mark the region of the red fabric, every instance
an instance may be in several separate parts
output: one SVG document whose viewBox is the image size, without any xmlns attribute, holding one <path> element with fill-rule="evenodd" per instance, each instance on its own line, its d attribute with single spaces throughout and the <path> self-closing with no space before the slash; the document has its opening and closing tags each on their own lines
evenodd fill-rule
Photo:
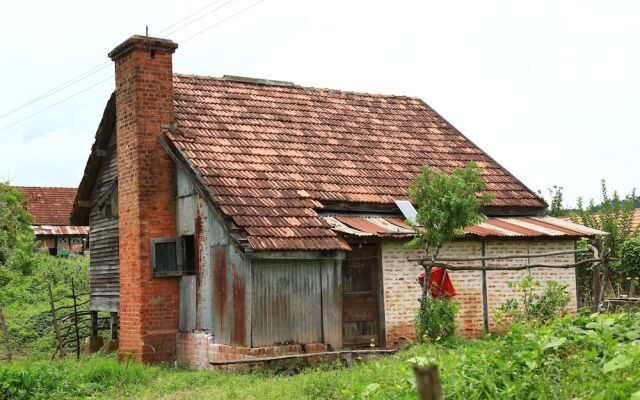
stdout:
<svg viewBox="0 0 640 400">
<path fill-rule="evenodd" d="M 442 297 L 445 295 L 450 298 L 455 296 L 456 293 L 448 274 L 446 273 L 446 269 L 439 267 L 434 267 L 431 272 L 429 279 L 428 284 L 431 289 L 431 293 L 433 297 Z M 425 271 L 419 275 L 418 280 L 421 286 L 424 284 Z M 443 281 L 443 274 L 444 278 L 443 290 L 441 290 L 440 286 Z"/>
</svg>

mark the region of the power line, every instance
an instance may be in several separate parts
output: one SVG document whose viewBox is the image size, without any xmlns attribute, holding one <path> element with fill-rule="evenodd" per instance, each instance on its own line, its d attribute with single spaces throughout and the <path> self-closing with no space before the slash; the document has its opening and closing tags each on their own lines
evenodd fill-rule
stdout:
<svg viewBox="0 0 640 400">
<path fill-rule="evenodd" d="M 98 82 L 75 93 L 65 98 L 42 109 L 12 123 L 1 128 L 0 127 L 0 132 L 1 132 L 20 123 L 37 115 L 52 108 L 73 98 L 81 94 L 86 92 L 95 87 L 101 84 L 113 79 L 115 77 L 112 75 L 107 78 Z"/>
<path fill-rule="evenodd" d="M 260 0 L 256 2 L 227 17 L 212 25 L 188 37 L 181 40 L 181 43 L 184 43 L 200 35 L 201 34 L 206 32 L 237 16 L 251 9 L 266 0 Z"/>
<path fill-rule="evenodd" d="M 222 0 L 217 0 L 205 6 L 192 13 L 180 20 L 174 23 L 155 33 L 156 36 L 160 37 L 160 35 L 172 28 L 187 20 L 195 15 L 220 2 Z"/>
<path fill-rule="evenodd" d="M 71 79 L 30 100 L 7 112 L 1 115 L 0 114 L 0 119 L 4 118 L 22 109 L 40 101 L 71 86 L 72 86 L 81 81 L 110 66 L 110 61 L 105 61 L 95 66 Z"/>
<path fill-rule="evenodd" d="M 228 1 L 208 12 L 180 27 L 167 33 L 166 36 L 169 36 L 177 32 L 198 21 L 216 11 L 219 10 L 234 1 L 235 0 L 228 0 Z M 221 0 L 217 0 L 214 4 L 220 1 Z"/>
<path fill-rule="evenodd" d="M 0 117 L 1 118 L 29 105 L 39 101 L 81 81 L 105 68 L 109 66 L 103 64 L 111 64 L 108 60 L 88 70 L 74 78 L 54 88 L 42 95 Z M 0 132 L 5 130 L 29 119 L 52 108 L 88 91 L 93 88 L 105 82 L 114 78 L 114 75 L 111 76 L 79 91 L 61 100 L 22 118 L 10 124 L 0 128 Z M 251 9 L 265 0 L 260 0 L 252 4 L 206 28 L 182 40 L 181 43 L 184 43 L 218 26 L 243 13 Z M 196 19 L 169 33 L 170 34 L 174 33 L 186 27 L 230 3 L 235 0 L 229 0 L 215 9 Z M 212 5 L 222 0 L 216 0 Z"/>
<path fill-rule="evenodd" d="M 106 68 L 110 67 L 111 63 L 109 60 L 100 63 L 65 82 L 34 98 L 0 115 L 0 120 L 15 113 L 31 105 L 39 102 L 57 93 L 82 81 Z M 223 0 L 215 0 L 215 1 L 200 9 L 192 13 L 188 16 L 164 29 L 159 33 L 163 32 L 179 24 L 218 3 Z M 168 34 L 169 35 L 179 31 L 230 3 L 230 2 L 235 0 L 230 0 L 213 10 L 173 31 Z M 0 131 L 4 129 L 3 127 Z"/>
</svg>

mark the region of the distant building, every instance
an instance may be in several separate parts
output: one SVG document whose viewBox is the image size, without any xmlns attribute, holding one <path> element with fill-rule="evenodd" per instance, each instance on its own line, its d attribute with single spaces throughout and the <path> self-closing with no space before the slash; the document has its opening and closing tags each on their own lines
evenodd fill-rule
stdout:
<svg viewBox="0 0 640 400">
<path fill-rule="evenodd" d="M 18 187 L 23 193 L 26 207 L 33 219 L 32 225 L 38 244 L 38 248 L 53 255 L 65 255 L 84 252 L 85 248 L 88 244 L 89 226 L 75 226 L 69 225 L 69 218 L 76 194 L 77 188 L 45 187 Z"/>
</svg>

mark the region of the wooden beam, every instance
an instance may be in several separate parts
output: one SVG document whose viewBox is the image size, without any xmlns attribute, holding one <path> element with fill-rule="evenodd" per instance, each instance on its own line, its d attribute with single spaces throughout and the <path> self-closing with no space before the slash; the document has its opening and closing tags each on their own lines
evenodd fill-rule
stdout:
<svg viewBox="0 0 640 400">
<path fill-rule="evenodd" d="M 248 364 L 291 359 L 302 359 L 312 357 L 321 356 L 349 354 L 364 355 L 374 355 L 378 354 L 382 355 L 393 354 L 397 352 L 397 349 L 378 349 L 374 350 L 366 349 L 360 350 L 345 350 L 296 354 L 268 357 L 260 357 L 231 360 L 210 361 L 210 365 L 221 365 L 244 364 Z"/>
<path fill-rule="evenodd" d="M 581 250 L 567 250 L 541 253 L 510 255 L 493 256 L 471 257 L 467 258 L 445 257 L 439 257 L 434 260 L 437 262 L 470 262 L 474 261 L 497 260 L 528 258 L 550 257 L 551 256 L 571 254 L 593 253 L 589 250 L 583 249 Z M 431 258 L 421 258 L 417 259 L 409 259 L 409 261 L 424 262 L 431 261 Z"/>
<path fill-rule="evenodd" d="M 512 267 L 504 266 L 453 266 L 448 264 L 436 262 L 435 263 L 427 262 L 421 264 L 434 267 L 439 267 L 454 271 L 514 271 L 525 270 L 533 268 L 569 269 L 595 262 L 600 262 L 603 260 L 595 257 L 572 264 L 557 265 L 543 264 L 530 264 Z"/>
</svg>

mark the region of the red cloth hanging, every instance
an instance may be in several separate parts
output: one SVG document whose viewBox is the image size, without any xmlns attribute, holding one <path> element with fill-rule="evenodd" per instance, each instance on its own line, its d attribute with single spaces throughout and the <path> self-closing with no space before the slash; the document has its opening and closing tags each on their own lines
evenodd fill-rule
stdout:
<svg viewBox="0 0 640 400">
<path fill-rule="evenodd" d="M 444 268 L 438 267 L 434 267 L 431 272 L 428 283 L 430 289 L 433 297 L 441 297 L 446 296 L 450 298 L 455 296 L 456 292 L 449 277 L 449 275 Z M 418 280 L 421 286 L 422 286 L 424 282 L 425 273 L 424 271 L 419 275 Z M 441 290 L 441 283 L 443 283 L 443 290 Z M 444 283 L 442 282 L 444 277 Z"/>
</svg>

